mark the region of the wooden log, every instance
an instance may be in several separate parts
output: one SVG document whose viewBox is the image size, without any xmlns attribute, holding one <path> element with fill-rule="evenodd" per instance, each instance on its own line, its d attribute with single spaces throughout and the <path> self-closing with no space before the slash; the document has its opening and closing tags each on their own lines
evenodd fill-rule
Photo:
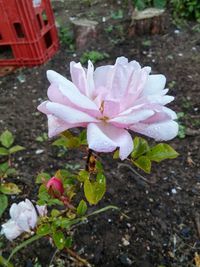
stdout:
<svg viewBox="0 0 200 267">
<path fill-rule="evenodd" d="M 165 10 L 161 9 L 153 8 L 148 8 L 142 11 L 134 10 L 132 14 L 132 19 L 131 24 L 130 24 L 128 33 L 129 37 L 132 37 L 136 35 L 142 35 L 151 34 L 149 35 L 157 34 L 161 34 L 164 32 L 167 22 L 166 24 L 165 13 L 164 15 Z"/>
<path fill-rule="evenodd" d="M 97 30 L 98 22 L 90 20 L 84 19 L 75 19 L 77 20 L 73 20 L 72 23 L 73 25 L 75 38 L 76 48 L 81 49 L 85 47 L 92 41 L 96 39 L 97 35 Z"/>
</svg>

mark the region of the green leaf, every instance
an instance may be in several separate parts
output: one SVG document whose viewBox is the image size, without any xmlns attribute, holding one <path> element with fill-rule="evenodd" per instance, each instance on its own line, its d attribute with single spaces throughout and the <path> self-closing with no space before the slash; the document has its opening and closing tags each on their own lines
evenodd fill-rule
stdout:
<svg viewBox="0 0 200 267">
<path fill-rule="evenodd" d="M 145 9 L 146 5 L 144 0 L 135 0 L 135 5 L 138 10 L 141 10 Z"/>
<path fill-rule="evenodd" d="M 47 203 L 50 199 L 50 196 L 47 191 L 46 187 L 42 184 L 39 188 L 39 191 L 38 196 L 39 200 L 37 201 L 38 205 L 43 205 Z"/>
<path fill-rule="evenodd" d="M 81 145 L 87 145 L 87 131 L 86 130 L 82 130 L 80 134 L 79 133 L 79 138 Z"/>
<path fill-rule="evenodd" d="M 4 148 L 5 147 L 0 147 L 0 155 L 5 156 L 9 154 L 9 153 L 8 149 Z"/>
<path fill-rule="evenodd" d="M 70 137 L 63 136 L 55 141 L 54 141 L 52 145 L 56 146 L 60 146 L 66 148 L 76 148 L 80 146 L 81 142 L 79 138 L 78 137 L 74 137 L 70 135 Z"/>
<path fill-rule="evenodd" d="M 143 138 L 139 137 L 135 137 L 134 140 L 134 149 L 132 153 L 131 152 L 131 156 L 134 160 L 135 159 L 148 152 L 150 148 L 149 147 L 148 142 Z"/>
<path fill-rule="evenodd" d="M 70 139 L 69 139 L 67 143 L 67 148 L 76 148 L 80 146 L 81 145 L 80 141 L 78 137 L 74 137 Z"/>
<path fill-rule="evenodd" d="M 67 131 L 62 132 L 61 135 L 61 136 L 66 138 L 69 139 L 73 138 L 73 134 L 69 131 L 65 130 Z"/>
<path fill-rule="evenodd" d="M 186 137 L 186 127 L 183 125 L 179 123 L 179 126 L 178 137 L 182 139 Z"/>
<path fill-rule="evenodd" d="M 85 182 L 83 181 L 88 180 L 90 175 L 88 171 L 84 170 L 80 170 L 78 175 L 77 178 L 80 182 Z"/>
<path fill-rule="evenodd" d="M 37 229 L 37 235 L 43 236 L 47 235 L 51 233 L 51 228 L 50 224 L 44 224 L 40 225 Z"/>
<path fill-rule="evenodd" d="M 151 172 L 151 162 L 149 158 L 145 156 L 140 156 L 139 158 L 132 162 L 136 165 L 136 166 L 144 171 L 144 172 L 149 173 Z"/>
<path fill-rule="evenodd" d="M 5 163 L 0 164 L 0 177 L 5 178 L 9 177 L 7 176 L 15 175 L 17 172 L 15 168 L 10 168 L 8 162 L 3 162 Z"/>
<path fill-rule="evenodd" d="M 49 206 L 55 205 L 59 205 L 63 206 L 64 205 L 63 202 L 59 201 L 61 200 L 55 199 L 49 199 L 46 204 Z"/>
<path fill-rule="evenodd" d="M 96 204 L 95 197 L 95 188 L 94 184 L 92 184 L 89 180 L 85 180 L 84 185 L 84 193 L 86 198 L 90 204 Z"/>
<path fill-rule="evenodd" d="M 8 162 L 3 162 L 5 163 L 0 164 L 0 173 L 4 173 L 8 170 L 9 166 Z"/>
<path fill-rule="evenodd" d="M 98 174 L 95 182 L 90 182 L 89 180 L 85 180 L 84 185 L 84 190 L 85 196 L 89 203 L 92 204 L 96 204 L 101 200 L 105 193 L 106 189 L 106 180 L 104 175 L 102 174 Z"/>
<path fill-rule="evenodd" d="M 57 232 L 54 232 L 53 236 L 53 240 L 56 246 L 59 250 L 62 250 L 65 246 L 65 241 L 66 243 L 65 237 L 63 233 L 64 232 L 59 231 L 55 231 Z"/>
<path fill-rule="evenodd" d="M 51 177 L 51 175 L 47 173 L 43 172 L 42 172 L 38 174 L 36 178 L 36 184 L 40 184 L 44 182 L 44 181 L 48 181 Z"/>
<path fill-rule="evenodd" d="M 17 170 L 14 168 L 8 168 L 6 172 L 6 176 L 11 176 L 12 175 L 13 176 L 17 174 Z"/>
<path fill-rule="evenodd" d="M 15 146 L 14 146 L 9 149 L 9 153 L 12 154 L 25 149 L 24 147 L 17 145 Z"/>
<path fill-rule="evenodd" d="M 0 194 L 0 204 L 1 202 L 0 207 L 0 218 L 6 209 L 8 205 L 8 197 L 6 195 L 2 194 Z"/>
<path fill-rule="evenodd" d="M 164 9 L 166 5 L 166 0 L 154 0 L 153 3 L 154 7 L 161 9 Z"/>
<path fill-rule="evenodd" d="M 52 145 L 56 146 L 60 147 L 58 146 L 65 147 L 67 146 L 67 139 L 63 137 L 59 138 L 52 143 Z"/>
<path fill-rule="evenodd" d="M 80 146 L 80 142 L 79 137 L 72 136 L 74 135 L 71 132 L 67 131 L 66 131 L 61 134 L 62 138 L 65 138 L 66 142 L 65 147 L 70 148 L 75 148 Z"/>
<path fill-rule="evenodd" d="M 53 209 L 51 212 L 51 216 L 54 217 L 56 217 L 60 215 L 60 211 L 56 209 Z"/>
<path fill-rule="evenodd" d="M 73 240 L 71 236 L 70 236 L 66 238 L 65 247 L 70 248 L 72 246 Z"/>
<path fill-rule="evenodd" d="M 98 173 L 103 173 L 103 166 L 101 162 L 97 160 L 96 163 L 96 168 Z"/>
<path fill-rule="evenodd" d="M 87 205 L 85 201 L 83 200 L 81 200 L 77 208 L 77 214 L 80 216 L 86 215 L 85 214 L 87 210 Z"/>
<path fill-rule="evenodd" d="M 11 132 L 7 130 L 3 132 L 0 137 L 0 140 L 3 146 L 6 146 L 4 147 L 8 148 L 13 144 L 14 140 L 14 138 Z"/>
<path fill-rule="evenodd" d="M 18 186 L 14 183 L 4 183 L 0 185 L 0 191 L 4 194 L 12 195 L 13 194 L 19 194 L 21 191 Z"/>
<path fill-rule="evenodd" d="M 66 218 L 62 218 L 61 220 L 60 218 L 60 227 L 65 229 L 69 229 L 71 226 L 72 225 L 72 221 L 70 219 Z"/>
<path fill-rule="evenodd" d="M 151 160 L 157 162 L 161 162 L 163 160 L 168 159 L 172 159 L 176 158 L 179 154 L 169 145 L 164 143 L 161 143 L 157 145 L 151 148 L 151 149 L 147 154 L 146 156 Z"/>
<path fill-rule="evenodd" d="M 118 159 L 119 157 L 119 150 L 118 149 L 114 152 L 113 157 L 113 159 Z"/>
</svg>

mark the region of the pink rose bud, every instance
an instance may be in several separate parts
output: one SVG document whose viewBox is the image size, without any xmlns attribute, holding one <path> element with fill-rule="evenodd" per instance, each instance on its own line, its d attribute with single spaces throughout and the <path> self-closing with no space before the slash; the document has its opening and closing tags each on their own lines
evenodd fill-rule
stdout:
<svg viewBox="0 0 200 267">
<path fill-rule="evenodd" d="M 49 194 L 55 198 L 58 198 L 63 195 L 64 191 L 64 189 L 63 184 L 61 180 L 55 177 L 53 177 L 47 182 L 46 187 L 47 189 Z"/>
</svg>

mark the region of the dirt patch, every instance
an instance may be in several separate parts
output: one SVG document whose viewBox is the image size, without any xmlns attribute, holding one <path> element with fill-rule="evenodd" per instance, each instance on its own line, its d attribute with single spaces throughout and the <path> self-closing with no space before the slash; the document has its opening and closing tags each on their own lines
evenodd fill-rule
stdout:
<svg viewBox="0 0 200 267">
<path fill-rule="evenodd" d="M 75 232 L 75 249 L 96 266 L 114 266 L 157 267 L 161 266 L 184 267 L 194 266 L 194 252 L 200 252 L 200 234 L 197 227 L 200 211 L 200 176 L 199 163 L 200 155 L 199 151 L 200 139 L 199 134 L 181 139 L 177 138 L 169 143 L 181 154 L 177 159 L 153 166 L 152 175 L 146 177 L 156 183 L 151 184 L 138 180 L 133 172 L 125 166 L 121 167 L 108 155 L 101 155 L 106 170 L 107 182 L 107 192 L 100 206 L 111 204 L 118 206 L 129 217 L 128 219 L 115 212 L 109 212 L 89 221 L 88 223 L 77 228 Z M 115 62 L 116 57 L 122 55 L 137 60 L 143 65 L 151 65 L 153 73 L 162 73 L 166 75 L 171 95 L 176 97 L 171 107 L 178 112 L 184 112 L 182 122 L 187 128 L 198 129 L 200 124 L 199 80 L 200 62 L 200 42 L 199 33 L 192 30 L 193 24 L 179 31 L 172 26 L 166 34 L 161 36 L 153 36 L 135 37 L 131 39 L 126 38 L 127 21 L 125 17 L 127 10 L 120 4 L 114 4 L 105 9 L 106 2 L 97 3 L 91 7 L 85 5 L 72 5 L 72 1 L 54 4 L 57 17 L 63 19 L 66 13 L 66 25 L 70 16 L 86 16 L 101 22 L 101 32 L 98 40 L 89 45 L 88 50 L 98 50 L 110 54 L 109 58 L 96 64 L 96 66 Z M 37 186 L 33 183 L 37 173 L 43 170 L 50 172 L 74 162 L 83 164 L 83 155 L 78 152 L 66 153 L 62 159 L 58 157 L 57 152 L 51 145 L 51 140 L 40 143 L 36 142 L 36 137 L 47 131 L 47 124 L 45 116 L 37 112 L 36 108 L 40 102 L 46 98 L 46 92 L 48 85 L 45 73 L 47 69 L 53 69 L 69 78 L 69 62 L 73 60 L 78 61 L 83 51 L 70 52 L 66 46 L 62 46 L 53 59 L 44 65 L 36 68 L 19 70 L 1 79 L 0 84 L 0 130 L 8 129 L 15 133 L 17 143 L 26 147 L 26 151 L 20 152 L 15 159 L 15 163 L 21 174 L 15 179 L 21 186 L 23 193 L 18 200 L 27 197 L 36 199 Z M 37 256 L 42 266 L 49 266 L 54 251 L 45 240 L 22 251 L 16 257 L 16 266 L 33 266 Z M 57 254 L 54 261 L 54 266 L 59 266 L 58 262 L 64 262 L 62 266 L 75 266 L 64 254 Z M 113 19 L 112 14 L 120 9 L 124 11 L 123 19 Z M 17 77 L 23 74 L 27 80 L 21 84 Z M 106 23 L 102 23 L 102 16 L 106 16 Z M 41 154 L 37 154 L 38 149 L 44 150 Z M 110 25 L 112 29 L 110 33 L 108 29 Z"/>
</svg>

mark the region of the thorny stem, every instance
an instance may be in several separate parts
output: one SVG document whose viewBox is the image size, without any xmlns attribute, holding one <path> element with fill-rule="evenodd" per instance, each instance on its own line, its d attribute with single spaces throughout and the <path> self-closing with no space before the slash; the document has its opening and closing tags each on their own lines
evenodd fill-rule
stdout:
<svg viewBox="0 0 200 267">
<path fill-rule="evenodd" d="M 89 171 L 89 168 L 90 158 L 92 155 L 92 150 L 90 149 L 89 148 L 86 162 L 85 169 L 87 171 Z"/>
<path fill-rule="evenodd" d="M 153 184 L 156 182 L 152 182 L 150 181 L 140 174 L 133 168 L 128 164 L 124 163 L 118 163 L 118 168 L 125 167 L 129 168 L 129 169 L 137 175 L 144 181 L 149 184 Z"/>
<path fill-rule="evenodd" d="M 69 199 L 67 198 L 69 197 L 61 196 L 60 198 L 60 202 L 61 200 L 65 206 L 70 210 L 75 210 L 76 208 L 75 209 L 74 205 L 71 204 Z"/>
<path fill-rule="evenodd" d="M 92 267 L 92 265 L 85 259 L 84 259 L 81 257 L 74 251 L 69 248 L 66 248 L 66 252 L 74 258 L 85 266 L 88 267 Z"/>
</svg>

